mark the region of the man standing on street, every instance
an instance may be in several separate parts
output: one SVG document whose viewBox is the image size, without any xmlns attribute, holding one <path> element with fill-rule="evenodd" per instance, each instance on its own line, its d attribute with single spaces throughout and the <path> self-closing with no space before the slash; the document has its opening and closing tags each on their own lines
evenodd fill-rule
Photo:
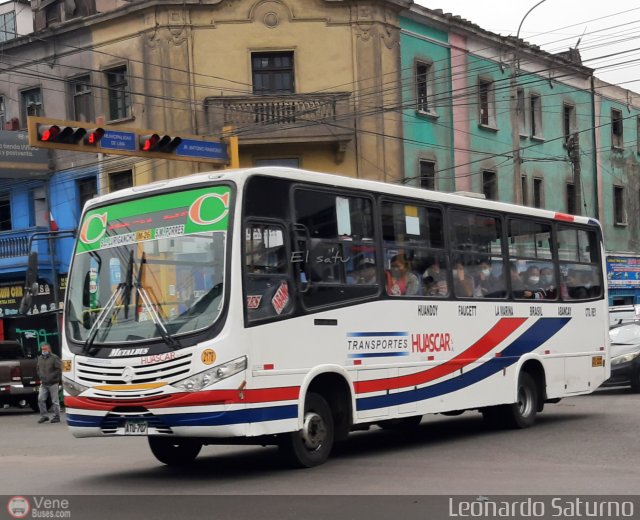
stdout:
<svg viewBox="0 0 640 520">
<path fill-rule="evenodd" d="M 47 414 L 47 396 L 50 396 L 54 409 L 54 415 L 50 422 L 55 423 L 60 422 L 59 385 L 61 381 L 61 362 L 60 358 L 51 352 L 51 346 L 47 343 L 41 344 L 41 355 L 37 360 L 37 375 L 41 382 L 38 399 L 39 411 L 41 416 L 38 423 L 43 423 L 49 421 Z"/>
</svg>

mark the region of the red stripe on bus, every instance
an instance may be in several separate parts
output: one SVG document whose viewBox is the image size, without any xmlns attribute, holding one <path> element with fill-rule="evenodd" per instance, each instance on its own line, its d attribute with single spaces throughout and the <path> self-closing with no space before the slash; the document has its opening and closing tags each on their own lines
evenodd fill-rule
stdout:
<svg viewBox="0 0 640 520">
<path fill-rule="evenodd" d="M 572 215 L 556 212 L 554 215 L 554 219 L 564 221 L 570 222 L 574 222 L 575 220 L 573 216 Z"/>
<path fill-rule="evenodd" d="M 79 397 L 65 397 L 65 406 L 72 408 L 98 410 L 110 410 L 114 407 L 125 407 L 129 405 L 142 406 L 148 409 L 188 406 L 218 405 L 244 403 L 257 403 L 298 400 L 300 387 L 281 387 L 273 388 L 246 390 L 214 390 L 195 392 L 184 392 L 149 398 L 127 399 L 114 399 Z"/>
<path fill-rule="evenodd" d="M 525 322 L 528 318 L 502 318 L 496 325 L 474 344 L 458 355 L 443 364 L 427 370 L 394 378 L 386 378 L 353 383 L 356 394 L 396 389 L 413 386 L 426 383 L 450 374 L 476 361 L 495 347 Z"/>
</svg>

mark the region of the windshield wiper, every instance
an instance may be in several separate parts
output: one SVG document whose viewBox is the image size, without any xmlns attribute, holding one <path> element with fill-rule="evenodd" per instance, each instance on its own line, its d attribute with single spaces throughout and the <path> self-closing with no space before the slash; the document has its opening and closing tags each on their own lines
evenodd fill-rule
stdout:
<svg viewBox="0 0 640 520">
<path fill-rule="evenodd" d="M 143 287 L 141 282 L 143 267 L 146 263 L 145 253 L 143 251 L 141 258 L 140 264 L 138 272 L 137 282 L 135 286 L 137 292 L 140 296 L 151 317 L 163 340 L 168 346 L 174 349 L 181 348 L 181 344 L 168 332 L 164 320 L 154 306 L 147 290 Z"/>
<path fill-rule="evenodd" d="M 127 288 L 127 284 L 123 282 L 118 285 L 118 286 L 115 292 L 111 296 L 96 318 L 89 332 L 87 339 L 84 344 L 82 349 L 82 353 L 86 353 L 92 346 L 99 329 L 107 318 L 111 316 L 111 312 L 118 298 Z"/>
<path fill-rule="evenodd" d="M 125 314 L 126 318 L 128 314 L 128 309 L 130 302 L 130 296 L 132 284 L 133 256 L 133 252 L 131 252 L 127 266 L 127 274 L 124 282 L 119 283 L 116 289 L 98 315 L 89 331 L 88 337 L 83 346 L 82 353 L 86 353 L 91 348 L 100 328 L 106 319 L 111 316 L 111 312 L 114 307 L 118 297 L 124 294 Z"/>
<path fill-rule="evenodd" d="M 174 349 L 181 348 L 181 344 L 171 336 L 166 327 L 163 319 L 152 304 L 151 299 L 145 288 L 140 285 L 136 285 L 136 289 L 141 297 L 144 305 L 147 309 L 162 338 L 166 344 Z"/>
</svg>

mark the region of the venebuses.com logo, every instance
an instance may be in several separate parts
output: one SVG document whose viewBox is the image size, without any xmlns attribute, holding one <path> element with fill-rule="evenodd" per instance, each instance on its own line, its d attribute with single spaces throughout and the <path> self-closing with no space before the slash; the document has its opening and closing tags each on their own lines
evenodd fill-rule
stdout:
<svg viewBox="0 0 640 520">
<path fill-rule="evenodd" d="M 27 497 L 19 496 L 15 496 L 10 498 L 7 504 L 7 510 L 10 516 L 17 519 L 21 519 L 27 517 L 31 509 L 30 503 Z"/>
<path fill-rule="evenodd" d="M 68 499 L 56 498 L 52 498 L 41 496 L 34 496 L 30 498 L 22 496 L 12 496 L 7 503 L 7 510 L 10 516 L 15 519 L 32 518 L 71 518 L 70 504 Z"/>
</svg>

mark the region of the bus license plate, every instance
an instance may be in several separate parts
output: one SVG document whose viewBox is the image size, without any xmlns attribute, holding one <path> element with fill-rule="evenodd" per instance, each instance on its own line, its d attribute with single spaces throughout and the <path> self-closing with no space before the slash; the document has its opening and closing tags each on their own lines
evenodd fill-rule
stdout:
<svg viewBox="0 0 640 520">
<path fill-rule="evenodd" d="M 147 435 L 148 433 L 147 423 L 143 422 L 127 421 L 124 427 L 124 435 Z"/>
<path fill-rule="evenodd" d="M 604 360 L 603 356 L 593 356 L 592 359 L 592 367 L 596 368 L 597 367 L 603 367 L 604 365 Z"/>
</svg>

